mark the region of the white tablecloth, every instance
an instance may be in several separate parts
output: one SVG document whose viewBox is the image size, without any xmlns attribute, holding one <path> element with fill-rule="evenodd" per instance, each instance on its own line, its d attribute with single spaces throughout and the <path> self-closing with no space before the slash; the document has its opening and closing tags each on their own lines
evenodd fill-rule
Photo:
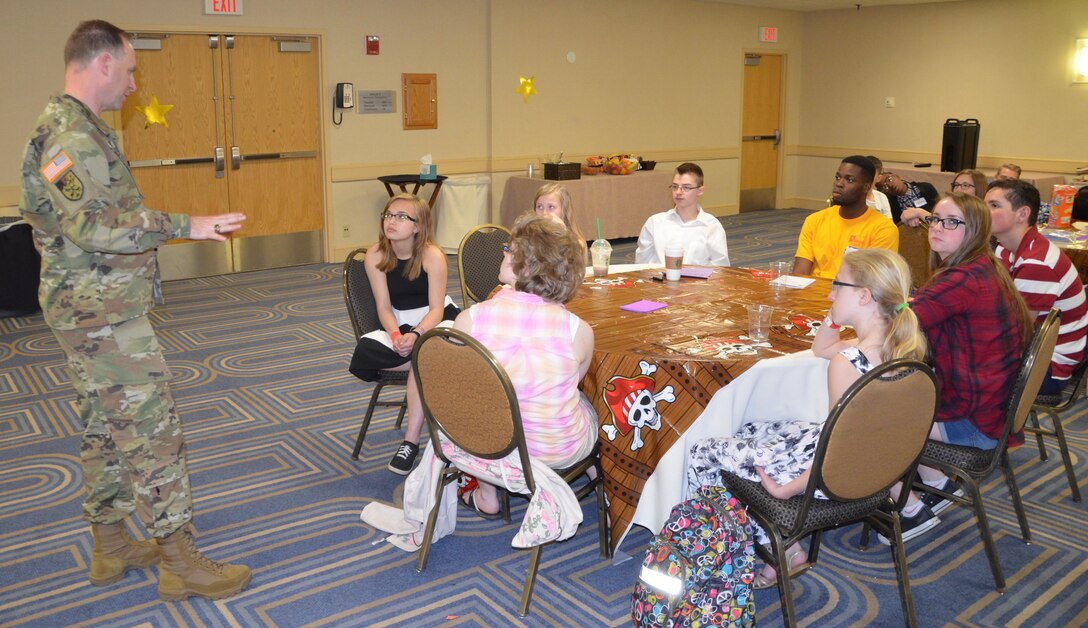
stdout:
<svg viewBox="0 0 1088 628">
<path fill-rule="evenodd" d="M 825 420 L 828 414 L 827 377 L 827 360 L 814 356 L 810 350 L 791 355 L 762 360 L 714 395 L 703 413 L 659 461 L 644 487 L 632 522 L 657 533 L 668 518 L 673 506 L 688 498 L 686 475 L 688 453 L 691 446 L 701 439 L 718 436 L 732 436 L 744 422 L 788 419 L 818 422 Z"/>
</svg>

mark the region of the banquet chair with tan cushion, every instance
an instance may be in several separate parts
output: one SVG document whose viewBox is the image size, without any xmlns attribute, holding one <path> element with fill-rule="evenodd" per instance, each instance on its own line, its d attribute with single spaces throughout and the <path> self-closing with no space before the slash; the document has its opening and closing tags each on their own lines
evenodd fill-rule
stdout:
<svg viewBox="0 0 1088 628">
<path fill-rule="evenodd" d="M 343 291 L 345 300 L 356 341 L 363 335 L 381 328 L 373 293 L 364 266 L 364 260 L 367 249 L 364 247 L 353 250 L 346 258 L 343 269 Z M 406 396 L 399 401 L 383 401 L 378 397 L 385 386 L 406 386 L 408 374 L 404 371 L 380 370 L 352 453 L 353 460 L 358 458 L 376 406 L 400 407 L 395 427 L 400 429 L 406 410 Z"/>
<path fill-rule="evenodd" d="M 759 556 L 776 569 L 784 622 L 789 626 L 797 623 L 790 587 L 790 570 L 785 550 L 810 535 L 809 563 L 816 565 L 823 530 L 858 521 L 866 521 L 891 540 L 891 549 L 899 586 L 904 617 L 908 625 L 916 625 L 915 614 L 898 513 L 910 492 L 904 490 L 894 503 L 889 489 L 898 482 L 911 482 L 937 410 L 937 382 L 931 367 L 919 361 L 902 359 L 884 363 L 872 369 L 847 389 L 830 413 L 821 432 L 811 470 L 810 478 L 803 493 L 784 500 L 773 497 L 759 482 L 745 479 L 727 471 L 722 472 L 723 484 L 748 506 L 748 513 L 764 528 L 771 543 L 771 550 L 757 544 Z M 818 489 L 829 499 L 815 498 Z"/>
<path fill-rule="evenodd" d="M 989 560 L 997 592 L 1005 592 L 1006 585 L 983 503 L 979 483 L 986 479 L 999 467 L 1003 470 L 1025 543 L 1030 543 L 1031 537 L 1022 501 L 1006 446 L 1009 435 L 1018 432 L 1024 427 L 1050 363 L 1058 335 L 1060 322 L 1060 311 L 1053 308 L 1035 333 L 1030 346 L 1024 354 L 1019 371 L 1011 389 L 1006 409 L 1006 421 L 996 448 L 988 450 L 949 444 L 932 440 L 927 441 L 920 464 L 941 470 L 947 475 L 960 478 L 967 493 L 962 497 L 950 494 L 917 481 L 914 485 L 914 489 L 929 492 L 971 508 L 975 515 L 986 553 Z"/>
<path fill-rule="evenodd" d="M 916 227 L 911 227 L 902 222 L 898 227 L 899 235 L 899 253 L 907 262 L 910 270 L 913 287 L 918 287 L 926 283 L 931 275 L 929 264 L 930 250 L 928 239 L 928 229 L 923 225 Z"/>
<path fill-rule="evenodd" d="M 463 237 L 458 250 L 458 270 L 462 294 L 462 303 L 466 309 L 472 304 L 486 300 L 500 284 L 498 276 L 503 259 L 503 246 L 510 240 L 510 231 L 501 225 L 485 224 L 473 228 Z"/>
<path fill-rule="evenodd" d="M 435 504 L 428 518 L 416 568 L 423 572 L 428 557 L 444 488 L 463 476 L 463 472 L 452 464 L 442 451 L 440 438 L 479 458 L 499 460 L 516 451 L 530 495 L 536 491 L 516 393 L 504 368 L 486 348 L 466 333 L 452 328 L 435 328 L 424 334 L 415 345 L 412 358 L 413 368 L 429 430 L 433 452 L 445 463 L 435 497 Z M 597 445 L 591 454 L 571 467 L 554 471 L 570 485 L 593 468 L 596 476 L 574 491 L 578 501 L 595 490 L 601 558 L 609 557 L 610 552 L 602 470 Z M 523 618 L 528 613 L 543 546 L 531 547 L 526 578 L 518 612 Z"/>
<path fill-rule="evenodd" d="M 1037 399 L 1030 412 L 1031 425 L 1025 425 L 1025 433 L 1035 434 L 1042 462 L 1049 459 L 1044 442 L 1044 436 L 1054 438 L 1058 446 L 1063 462 L 1074 502 L 1081 502 L 1082 498 L 1061 420 L 1061 414 L 1071 408 L 1075 402 L 1086 394 L 1084 386 L 1086 373 L 1088 373 L 1088 359 L 1084 359 L 1076 368 L 1070 378 L 1072 390 L 1068 397 L 1063 397 L 1059 403 L 1051 405 L 1043 404 Z M 1040 412 L 1050 418 L 1052 427 L 1048 429 L 1042 426 L 1039 417 Z"/>
</svg>

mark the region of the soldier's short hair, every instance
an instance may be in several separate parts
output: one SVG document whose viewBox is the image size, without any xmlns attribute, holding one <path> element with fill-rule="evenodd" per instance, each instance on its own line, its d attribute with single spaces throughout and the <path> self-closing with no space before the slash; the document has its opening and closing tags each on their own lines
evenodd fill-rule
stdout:
<svg viewBox="0 0 1088 628">
<path fill-rule="evenodd" d="M 101 20 L 88 20 L 79 24 L 69 37 L 65 46 L 64 55 L 64 61 L 66 67 L 74 63 L 85 64 L 89 62 L 102 52 L 107 52 L 116 56 L 120 54 L 125 42 L 129 40 L 128 34 L 123 30 L 108 22 Z"/>
</svg>

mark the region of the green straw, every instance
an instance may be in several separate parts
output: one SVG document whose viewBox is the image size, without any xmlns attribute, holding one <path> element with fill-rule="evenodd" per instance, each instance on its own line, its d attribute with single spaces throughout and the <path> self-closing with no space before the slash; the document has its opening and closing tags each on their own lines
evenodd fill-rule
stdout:
<svg viewBox="0 0 1088 628">
<path fill-rule="evenodd" d="M 596 223 L 598 235 L 598 240 L 602 239 L 601 236 L 601 229 L 599 216 L 596 220 Z"/>
</svg>

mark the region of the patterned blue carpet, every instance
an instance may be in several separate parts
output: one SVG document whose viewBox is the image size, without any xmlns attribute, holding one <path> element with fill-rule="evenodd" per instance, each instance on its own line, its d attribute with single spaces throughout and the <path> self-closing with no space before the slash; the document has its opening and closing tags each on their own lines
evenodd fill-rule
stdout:
<svg viewBox="0 0 1088 628">
<path fill-rule="evenodd" d="M 357 463 L 349 455 L 370 388 L 346 373 L 353 341 L 341 294 L 339 265 L 315 265 L 167 283 L 167 304 L 152 315 L 175 376 L 174 386 L 189 443 L 198 543 L 214 559 L 242 562 L 254 569 L 253 584 L 242 594 L 223 601 L 159 602 L 156 590 L 157 568 L 131 571 L 117 585 L 98 589 L 86 582 L 92 538 L 80 516 L 79 426 L 61 355 L 39 316 L 0 320 L 0 625 L 175 626 L 342 625 L 599 626 L 629 624 L 629 597 L 650 532 L 636 527 L 619 551 L 636 559 L 614 564 L 598 559 L 592 500 L 584 503 L 585 522 L 574 539 L 545 549 L 529 618 L 518 619 L 516 609 L 528 556 L 508 545 L 516 527 L 460 513 L 456 534 L 436 544 L 425 573 L 415 573 L 414 557 L 387 544 L 357 516 L 368 501 L 400 502 L 403 480 L 384 469 L 400 438 L 391 409 L 379 410 Z M 996 476 L 983 487 L 1009 589 L 1005 596 L 996 594 L 973 520 L 963 508 L 949 508 L 937 529 L 906 546 L 920 625 L 1075 625 L 1088 623 L 1088 537 L 1085 505 L 1073 503 L 1058 460 L 1041 461 L 1031 443 L 1012 454 L 1035 539 L 1031 545 L 1022 544 L 1004 483 Z M 856 525 L 826 536 L 818 567 L 792 584 L 802 623 L 825 625 L 901 625 L 902 619 L 890 555 L 882 545 L 860 553 Z M 735 265 L 762 266 L 775 259 L 789 259 L 805 212 L 779 210 L 725 218 Z M 1081 401 L 1064 420 L 1083 488 L 1088 472 L 1088 403 Z M 781 624 L 776 590 L 757 592 L 760 623 Z M 616 244 L 617 263 L 633 256 L 633 240 Z M 457 295 L 456 265 L 451 262 L 450 291 Z"/>
</svg>

